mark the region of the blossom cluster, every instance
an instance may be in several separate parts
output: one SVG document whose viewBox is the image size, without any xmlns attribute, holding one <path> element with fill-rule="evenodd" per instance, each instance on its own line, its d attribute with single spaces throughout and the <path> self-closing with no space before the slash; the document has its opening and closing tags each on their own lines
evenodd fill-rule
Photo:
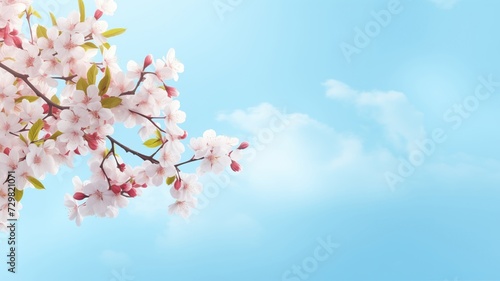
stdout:
<svg viewBox="0 0 500 281">
<path fill-rule="evenodd" d="M 86 17 L 83 0 L 79 1 L 79 10 L 58 18 L 51 14 L 52 26 L 48 27 L 34 23 L 39 15 L 31 6 L 30 0 L 0 0 L 0 171 L 16 171 L 16 190 L 21 192 L 27 188 L 45 189 L 42 182 L 47 173 L 56 174 L 62 165 L 72 166 L 74 158 L 90 154 L 89 166 L 92 173 L 90 179 L 82 181 L 78 176 L 73 179 L 74 193 L 66 195 L 64 203 L 69 208 L 70 216 L 79 226 L 84 216 L 115 217 L 118 213 L 118 209 L 126 206 L 129 199 L 141 195 L 143 189 L 151 186 L 170 185 L 172 197 L 177 201 L 168 207 L 170 212 L 186 217 L 190 215 L 190 209 L 196 206 L 196 196 L 202 189 L 197 176 L 209 172 L 219 173 L 228 167 L 239 172 L 239 151 L 249 146 L 246 142 L 239 143 L 238 139 L 219 135 L 212 130 L 207 130 L 202 137 L 190 139 L 189 146 L 194 154 L 189 160 L 181 162 L 185 147 L 183 142 L 187 137 L 187 132 L 179 126 L 186 120 L 186 115 L 180 108 L 178 89 L 167 84 L 178 80 L 185 67 L 176 57 L 173 49 L 168 50 L 165 56 L 155 60 L 152 55 L 147 55 L 141 63 L 130 61 L 126 66 L 126 70 L 122 70 L 116 56 L 116 46 L 109 43 L 108 39 L 124 32 L 123 28 L 108 28 L 107 22 L 102 19 L 103 15 L 113 15 L 117 4 L 112 0 L 96 0 L 96 8 L 92 16 Z M 138 128 L 138 136 L 152 152 L 145 154 L 131 148 L 113 136 L 115 124 L 121 123 L 127 128 Z M 135 166 L 128 164 L 118 155 L 117 149 L 132 154 L 140 160 L 141 165 Z M 180 166 L 195 162 L 199 164 L 196 174 L 182 173 Z M 24 23 L 28 25 L 29 34 L 20 33 Z M 0 215 L 0 229 L 5 228 L 6 220 Z M 4 198 L 3 185 L 0 189 L 0 199 Z"/>
</svg>

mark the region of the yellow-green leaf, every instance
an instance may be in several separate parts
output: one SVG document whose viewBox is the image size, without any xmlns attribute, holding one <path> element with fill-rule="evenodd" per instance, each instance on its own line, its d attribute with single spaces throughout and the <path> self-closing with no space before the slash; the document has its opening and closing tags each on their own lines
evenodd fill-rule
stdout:
<svg viewBox="0 0 500 281">
<path fill-rule="evenodd" d="M 87 80 L 89 85 L 92 85 L 96 83 L 96 79 L 99 71 L 98 70 L 97 66 L 94 63 L 89 69 L 87 73 Z"/>
<path fill-rule="evenodd" d="M 44 185 L 38 180 L 36 178 L 29 176 L 27 178 L 30 183 L 37 189 L 45 189 Z"/>
<path fill-rule="evenodd" d="M 160 130 L 157 129 L 156 132 L 156 137 L 157 135 L 158 139 L 161 139 L 162 138 L 162 134 L 161 134 Z"/>
<path fill-rule="evenodd" d="M 85 6 L 83 0 L 79 0 L 78 2 L 79 4 L 80 20 L 80 22 L 84 22 L 85 20 Z"/>
<path fill-rule="evenodd" d="M 35 101 L 38 100 L 39 97 L 35 96 L 22 96 L 22 97 L 15 99 L 16 104 L 17 103 L 21 103 L 24 100 L 28 100 L 30 103 Z"/>
<path fill-rule="evenodd" d="M 122 99 L 118 97 L 109 97 L 101 100 L 102 107 L 104 108 L 108 108 L 110 109 L 116 107 L 120 105 L 122 101 Z"/>
<path fill-rule="evenodd" d="M 98 85 L 99 91 L 99 95 L 101 96 L 105 94 L 106 94 L 111 82 L 111 76 L 109 68 L 106 68 L 104 76 L 101 80 Z"/>
<path fill-rule="evenodd" d="M 33 13 L 34 16 L 40 19 L 42 19 L 41 15 L 37 12 L 39 11 L 34 10 Z"/>
<path fill-rule="evenodd" d="M 56 96 L 58 95 L 55 95 L 51 97 L 51 101 L 58 105 L 60 105 L 60 101 L 58 97 Z"/>
<path fill-rule="evenodd" d="M 143 143 L 146 147 L 150 148 L 154 148 L 162 145 L 162 143 L 161 139 L 150 139 L 148 140 Z"/>
<path fill-rule="evenodd" d="M 78 90 L 84 91 L 86 94 L 87 89 L 89 85 L 87 81 L 85 79 L 81 78 L 80 78 L 77 83 L 76 88 Z"/>
<path fill-rule="evenodd" d="M 48 139 L 56 140 L 61 134 L 62 136 L 62 132 L 58 131 L 57 131 Z"/>
<path fill-rule="evenodd" d="M 57 21 L 55 15 L 51 12 L 49 12 L 50 17 L 51 19 L 51 23 L 52 21 L 53 26 L 57 26 Z"/>
<path fill-rule="evenodd" d="M 34 123 L 30 129 L 28 133 L 28 136 L 29 140 L 33 142 L 34 141 L 38 139 L 38 135 L 39 133 L 42 129 L 44 125 L 44 124 L 43 120 L 40 119 Z"/>
<path fill-rule="evenodd" d="M 173 177 L 168 177 L 166 180 L 166 184 L 169 185 L 170 185 L 176 180 L 176 176 L 171 176 Z"/>
<path fill-rule="evenodd" d="M 16 187 L 14 191 L 14 197 L 18 203 L 21 200 L 23 196 L 23 190 L 16 189 L 18 188 Z"/>
<path fill-rule="evenodd" d="M 115 28 L 106 31 L 102 33 L 103 36 L 107 38 L 117 36 L 124 33 L 127 30 L 124 28 Z"/>
<path fill-rule="evenodd" d="M 36 31 L 37 37 L 40 38 L 48 38 L 47 34 L 47 30 L 44 26 L 40 25 L 38 25 Z"/>
<path fill-rule="evenodd" d="M 19 134 L 20 139 L 26 144 L 28 145 L 28 141 L 26 139 L 23 134 Z"/>
<path fill-rule="evenodd" d="M 98 48 L 94 43 L 90 42 L 87 42 L 81 45 L 81 47 L 83 47 L 85 51 L 92 49 L 96 49 Z"/>
</svg>

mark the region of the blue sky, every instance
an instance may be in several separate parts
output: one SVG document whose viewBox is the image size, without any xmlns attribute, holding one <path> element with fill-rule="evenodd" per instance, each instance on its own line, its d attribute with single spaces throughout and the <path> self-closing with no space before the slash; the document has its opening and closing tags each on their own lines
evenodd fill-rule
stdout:
<svg viewBox="0 0 500 281">
<path fill-rule="evenodd" d="M 167 206 L 172 202 L 167 187 L 150 188 L 113 219 L 86 218 L 80 228 L 68 220 L 63 201 L 64 194 L 72 191 L 71 178 L 76 175 L 87 179 L 89 170 L 84 160 L 77 161 L 74 169 L 62 169 L 61 174 L 45 179 L 46 191 L 26 191 L 18 227 L 19 258 L 18 273 L 13 277 L 0 269 L 0 280 L 180 280 L 451 280 L 500 280 L 500 228 L 498 224 L 500 192 L 500 132 L 494 120 L 499 120 L 500 93 L 498 63 L 500 59 L 497 12 L 500 7 L 499 1 L 434 0 L 410 1 L 281 1 L 247 0 L 161 1 L 144 0 L 119 3 L 117 13 L 108 21 L 111 27 L 127 27 L 127 33 L 113 40 L 123 67 L 129 59 L 140 61 L 149 53 L 161 58 L 172 46 L 187 69 L 175 85 L 181 92 L 180 101 L 188 119 L 183 127 L 196 137 L 208 128 L 252 142 L 242 172 L 236 175 L 228 171 L 220 176 L 203 178 L 205 190 L 200 199 L 201 206 L 188 221 L 167 215 Z M 43 15 L 46 7 L 56 8 L 60 15 L 77 8 L 76 1 L 35 1 Z M 139 146 L 135 130 L 118 130 L 117 136 Z M 347 57 L 341 47 L 347 45 L 358 50 Z M 386 15 L 384 26 L 374 22 L 375 15 Z M 2 238 L 1 252 L 6 253 L 6 242 Z"/>
</svg>

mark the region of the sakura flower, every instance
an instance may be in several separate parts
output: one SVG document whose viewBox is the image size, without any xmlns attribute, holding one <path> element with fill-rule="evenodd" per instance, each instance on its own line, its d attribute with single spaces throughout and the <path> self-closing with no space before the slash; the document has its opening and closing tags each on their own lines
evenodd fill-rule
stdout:
<svg viewBox="0 0 500 281">
<path fill-rule="evenodd" d="M 151 180 L 153 185 L 158 186 L 159 186 L 164 183 L 164 179 L 168 177 L 173 176 L 175 173 L 175 168 L 172 166 L 163 166 L 156 164 L 151 164 L 151 163 L 145 167 L 145 171 L 147 176 L 152 179 Z"/>
<path fill-rule="evenodd" d="M 72 34 L 68 32 L 63 32 L 57 39 L 54 44 L 54 48 L 60 57 L 66 60 L 71 59 L 75 59 L 77 60 L 83 58 L 85 54 L 85 50 L 81 46 L 84 42 L 84 35 L 77 33 Z"/>
<path fill-rule="evenodd" d="M 89 196 L 83 207 L 82 205 L 82 212 L 85 216 L 90 215 L 96 215 L 100 217 L 104 217 L 108 212 L 108 206 L 114 206 L 114 195 L 112 191 L 108 189 L 108 184 L 104 181 L 98 181 L 96 182 L 91 182 L 83 186 L 83 192 Z"/>
<path fill-rule="evenodd" d="M 64 205 L 68 208 L 69 215 L 68 215 L 70 220 L 75 220 L 77 226 L 80 226 L 82 221 L 83 221 L 83 217 L 80 213 L 80 209 L 78 204 L 74 198 L 70 195 L 66 193 L 64 201 Z"/>
<path fill-rule="evenodd" d="M 191 208 L 195 208 L 197 203 L 196 199 L 194 197 L 192 201 L 179 201 L 179 200 L 169 206 L 168 209 L 169 213 L 172 214 L 179 215 L 185 219 L 187 219 L 191 214 Z"/>
<path fill-rule="evenodd" d="M 85 22 L 80 22 L 80 16 L 78 12 L 74 11 L 72 12 L 71 12 L 67 18 L 62 18 L 62 17 L 57 19 L 57 25 L 60 30 L 64 33 L 71 34 L 75 34 L 79 33 L 81 34 L 85 33 L 88 29 L 88 24 Z"/>
<path fill-rule="evenodd" d="M 157 60 L 156 65 L 155 64 L 156 69 L 155 73 L 160 80 L 168 80 L 172 79 L 175 81 L 177 81 L 179 77 L 178 73 L 184 72 L 184 65 L 178 61 L 175 57 L 175 51 L 172 47 L 167 53 L 166 57 L 163 58 L 163 60 Z"/>
<path fill-rule="evenodd" d="M 201 193 L 202 189 L 201 185 L 198 181 L 198 177 L 194 174 L 190 174 L 180 173 L 181 179 L 181 186 L 178 190 L 174 187 L 171 187 L 170 192 L 173 198 L 182 201 L 189 201 L 197 194 Z"/>
<path fill-rule="evenodd" d="M 113 15 L 117 8 L 117 5 L 115 1 L 113 0 L 96 0 L 96 5 L 97 9 L 101 11 L 105 14 L 108 15 Z"/>
<path fill-rule="evenodd" d="M 6 136 L 10 134 L 11 132 L 14 133 L 19 132 L 22 128 L 22 126 L 19 121 L 20 121 L 19 117 L 15 115 L 10 115 L 6 116 L 6 114 L 2 112 L 0 112 L 0 136 Z"/>
</svg>

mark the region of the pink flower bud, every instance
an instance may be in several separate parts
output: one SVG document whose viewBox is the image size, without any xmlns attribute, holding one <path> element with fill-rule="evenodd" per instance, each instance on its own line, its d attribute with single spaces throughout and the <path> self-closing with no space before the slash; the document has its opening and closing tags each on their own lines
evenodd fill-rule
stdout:
<svg viewBox="0 0 500 281">
<path fill-rule="evenodd" d="M 137 195 L 137 193 L 135 189 L 133 188 L 131 189 L 127 192 L 130 197 L 136 197 Z"/>
<path fill-rule="evenodd" d="M 247 142 L 242 142 L 237 149 L 242 150 L 243 150 L 249 147 L 249 143 Z"/>
<path fill-rule="evenodd" d="M 180 179 L 176 179 L 175 184 L 174 182 L 174 187 L 177 191 L 178 190 L 181 188 L 182 183 Z"/>
<path fill-rule="evenodd" d="M 187 131 L 184 131 L 184 134 L 178 137 L 178 139 L 182 140 L 186 139 L 188 135 Z"/>
<path fill-rule="evenodd" d="M 47 114 L 49 111 L 49 105 L 47 104 L 43 104 L 42 106 L 43 110 L 43 114 Z"/>
<path fill-rule="evenodd" d="M 144 60 L 143 70 L 144 69 L 145 69 L 152 64 L 153 60 L 153 57 L 150 53 L 149 56 L 148 54 Z"/>
<path fill-rule="evenodd" d="M 175 87 L 172 87 L 165 85 L 165 88 L 167 92 L 168 96 L 168 97 L 172 98 L 170 97 L 178 97 L 179 95 L 179 93 Z"/>
<path fill-rule="evenodd" d="M 102 11 L 98 9 L 95 11 L 94 18 L 97 20 L 101 18 L 103 14 L 103 11 Z"/>
<path fill-rule="evenodd" d="M 241 171 L 241 167 L 240 164 L 233 160 L 232 161 L 230 166 L 231 168 L 234 172 L 238 172 Z"/>
<path fill-rule="evenodd" d="M 111 187 L 111 191 L 112 189 L 113 193 L 118 194 L 122 191 L 121 190 L 120 186 L 116 185 L 112 185 Z"/>
<path fill-rule="evenodd" d="M 125 163 L 122 163 L 118 165 L 119 170 L 122 172 L 124 172 L 126 168 L 126 167 Z"/>
<path fill-rule="evenodd" d="M 77 200 L 82 200 L 86 198 L 88 196 L 81 192 L 76 192 L 73 196 L 74 199 Z"/>
<path fill-rule="evenodd" d="M 129 190 L 133 189 L 133 186 L 129 183 L 125 183 L 121 185 L 120 184 L 121 189 L 126 192 L 131 191 Z"/>
<path fill-rule="evenodd" d="M 9 155 L 11 150 L 11 149 L 7 147 L 4 149 L 4 153 L 7 155 Z"/>
</svg>

